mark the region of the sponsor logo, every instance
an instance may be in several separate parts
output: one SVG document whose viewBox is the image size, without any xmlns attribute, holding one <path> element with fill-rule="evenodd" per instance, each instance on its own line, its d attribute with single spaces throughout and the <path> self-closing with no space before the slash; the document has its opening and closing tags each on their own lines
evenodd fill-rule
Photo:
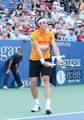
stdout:
<svg viewBox="0 0 84 120">
<path fill-rule="evenodd" d="M 61 70 L 57 72 L 56 79 L 59 85 L 60 83 L 60 85 L 64 84 L 65 80 L 65 72 L 62 70 Z"/>
<path fill-rule="evenodd" d="M 18 48 L 22 48 L 19 46 L 14 46 L 16 47 L 10 46 L 4 46 L 0 47 L 0 61 L 6 61 L 8 58 L 9 57 L 15 53 L 16 53 Z"/>
</svg>

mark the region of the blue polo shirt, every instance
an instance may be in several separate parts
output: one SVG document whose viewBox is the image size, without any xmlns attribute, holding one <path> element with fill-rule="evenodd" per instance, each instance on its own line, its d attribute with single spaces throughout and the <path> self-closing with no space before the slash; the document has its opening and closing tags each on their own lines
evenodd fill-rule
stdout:
<svg viewBox="0 0 84 120">
<path fill-rule="evenodd" d="M 10 64 L 9 63 L 11 59 L 13 61 L 12 65 L 15 65 L 21 62 L 22 60 L 22 56 L 18 56 L 18 54 L 16 53 L 10 57 L 6 62 L 6 64 Z"/>
</svg>

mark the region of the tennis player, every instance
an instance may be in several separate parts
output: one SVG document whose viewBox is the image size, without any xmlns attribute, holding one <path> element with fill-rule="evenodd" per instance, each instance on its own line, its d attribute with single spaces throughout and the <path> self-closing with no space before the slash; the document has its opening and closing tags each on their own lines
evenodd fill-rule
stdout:
<svg viewBox="0 0 84 120">
<path fill-rule="evenodd" d="M 29 65 L 29 75 L 31 82 L 31 91 L 34 101 L 34 105 L 31 111 L 32 112 L 37 112 L 41 110 L 39 109 L 41 109 L 39 100 L 38 96 L 38 92 L 36 86 L 36 82 L 40 74 L 41 74 L 42 79 L 44 84 L 44 89 L 46 101 L 45 108 L 46 114 L 50 114 L 52 113 L 51 106 L 51 90 L 49 82 L 52 66 L 55 65 L 51 63 L 50 54 L 50 45 L 52 45 L 52 47 L 56 56 L 57 56 L 57 62 L 58 60 L 59 64 L 63 64 L 64 61 L 60 58 L 60 53 L 59 49 L 56 44 L 55 41 L 55 39 L 53 33 L 46 29 L 48 28 L 47 19 L 43 18 L 39 18 L 37 21 L 38 29 L 31 33 L 31 42 L 32 48 L 30 56 Z"/>
</svg>

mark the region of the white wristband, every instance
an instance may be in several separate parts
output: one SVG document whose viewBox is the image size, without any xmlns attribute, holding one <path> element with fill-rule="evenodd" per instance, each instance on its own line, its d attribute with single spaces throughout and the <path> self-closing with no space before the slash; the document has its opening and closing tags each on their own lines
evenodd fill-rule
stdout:
<svg viewBox="0 0 84 120">
<path fill-rule="evenodd" d="M 40 61 L 43 65 L 45 62 L 44 58 L 41 58 Z"/>
<path fill-rule="evenodd" d="M 57 56 L 57 61 L 60 60 L 61 60 L 61 56 Z"/>
</svg>

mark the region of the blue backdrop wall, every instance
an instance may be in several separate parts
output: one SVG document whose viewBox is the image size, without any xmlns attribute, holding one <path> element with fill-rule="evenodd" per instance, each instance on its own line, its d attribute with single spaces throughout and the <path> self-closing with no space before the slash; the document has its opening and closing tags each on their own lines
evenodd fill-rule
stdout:
<svg viewBox="0 0 84 120">
<path fill-rule="evenodd" d="M 82 42 L 61 42 L 63 41 L 57 43 L 59 48 L 60 48 L 61 54 L 61 55 L 65 55 L 64 61 L 66 65 L 66 67 L 67 68 L 63 69 L 57 64 L 57 67 L 55 67 L 52 73 L 52 80 L 55 86 L 56 85 L 69 85 L 80 84 L 84 83 L 84 53 L 83 51 L 84 47 L 84 43 Z"/>
<path fill-rule="evenodd" d="M 53 68 L 52 73 L 51 79 L 52 83 L 54 86 L 59 85 L 57 86 L 62 85 L 66 85 L 83 84 L 84 82 L 84 51 L 83 53 L 84 47 L 84 43 L 80 42 L 66 42 L 60 41 L 62 42 L 57 42 L 59 49 L 60 47 L 61 55 L 65 55 L 64 61 L 66 65 L 66 68 L 64 69 L 62 69 L 56 62 L 57 66 Z M 28 68 L 29 70 L 29 59 L 31 48 L 30 42 L 29 41 L 25 42 L 21 40 L 17 41 L 18 40 L 13 41 L 15 40 L 9 40 L 5 41 L 0 41 L 0 87 L 4 86 L 3 85 L 3 76 L 4 78 L 3 70 L 5 61 L 13 54 L 17 51 L 18 48 L 22 48 L 23 52 L 23 59 L 20 66 L 19 71 L 21 79 L 24 85 L 27 86 L 29 85 L 29 76 L 28 72 L 29 74 Z M 11 73 L 10 75 L 8 85 L 9 87 L 13 87 L 15 86 L 14 79 Z M 41 84 L 39 83 L 38 83 L 39 85 Z M 53 56 L 53 51 L 52 54 Z M 73 67 L 70 66 L 72 65 Z"/>
<path fill-rule="evenodd" d="M 0 87 L 4 86 L 3 85 L 3 79 L 4 75 L 3 70 L 5 61 L 13 54 L 16 53 L 18 48 L 22 48 L 23 52 L 23 57 L 19 70 L 20 75 L 21 79 L 25 85 L 26 87 L 28 84 L 28 78 L 29 78 L 28 73 L 29 61 L 28 63 L 29 59 L 29 58 L 31 47 L 30 46 L 30 42 L 25 42 L 21 40 L 22 41 L 18 40 L 20 41 L 14 40 L 16 41 L 12 40 L 9 40 L 5 41 L 0 41 L 0 55 L 1 53 L 0 58 Z M 9 79 L 8 86 L 10 87 L 14 87 L 14 79 L 12 75 L 13 74 L 10 74 Z"/>
</svg>

